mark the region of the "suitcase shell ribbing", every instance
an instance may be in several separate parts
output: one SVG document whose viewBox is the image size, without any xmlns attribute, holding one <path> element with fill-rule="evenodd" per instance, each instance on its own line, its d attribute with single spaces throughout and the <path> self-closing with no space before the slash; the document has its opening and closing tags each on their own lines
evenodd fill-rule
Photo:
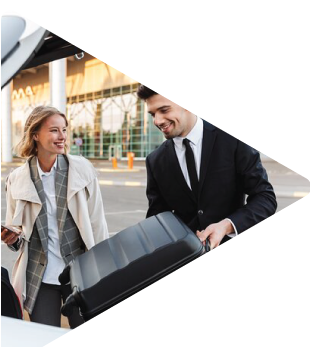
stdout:
<svg viewBox="0 0 310 354">
<path fill-rule="evenodd" d="M 69 266 L 72 295 L 63 306 L 63 313 L 69 310 L 71 306 L 78 306 L 84 319 L 88 320 L 168 274 L 201 255 L 205 252 L 205 248 L 193 232 L 182 222 L 170 212 L 164 212 L 143 221 L 118 233 L 111 238 L 101 242 L 85 253 L 77 257 Z M 69 280 L 59 276 L 62 283 Z"/>
</svg>

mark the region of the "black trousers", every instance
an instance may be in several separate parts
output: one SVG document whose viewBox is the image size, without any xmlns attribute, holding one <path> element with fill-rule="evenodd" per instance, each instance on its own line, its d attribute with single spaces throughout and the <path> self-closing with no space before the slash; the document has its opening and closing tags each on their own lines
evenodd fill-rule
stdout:
<svg viewBox="0 0 310 354">
<path fill-rule="evenodd" d="M 41 284 L 35 303 L 31 316 L 29 313 L 30 321 L 33 322 L 60 327 L 61 325 L 61 309 L 62 301 L 64 302 L 71 293 L 71 289 L 70 285 L 56 285 L 41 283 Z M 81 316 L 80 316 L 78 308 L 74 308 L 72 314 L 68 318 L 70 328 L 75 328 L 85 322 Z"/>
</svg>

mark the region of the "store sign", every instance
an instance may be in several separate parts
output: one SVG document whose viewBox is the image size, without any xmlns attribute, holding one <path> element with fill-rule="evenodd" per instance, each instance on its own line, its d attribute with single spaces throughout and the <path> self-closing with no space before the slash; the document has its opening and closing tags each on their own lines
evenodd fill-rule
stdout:
<svg viewBox="0 0 310 354">
<path fill-rule="evenodd" d="M 21 88 L 18 90 L 13 90 L 12 95 L 12 100 L 15 100 L 22 99 L 28 96 L 33 96 L 34 94 L 32 89 L 31 86 L 27 86 L 25 90 Z"/>
</svg>

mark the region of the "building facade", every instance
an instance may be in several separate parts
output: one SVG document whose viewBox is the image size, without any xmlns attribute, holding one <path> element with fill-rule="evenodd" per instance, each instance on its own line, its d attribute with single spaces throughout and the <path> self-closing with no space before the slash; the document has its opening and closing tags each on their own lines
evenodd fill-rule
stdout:
<svg viewBox="0 0 310 354">
<path fill-rule="evenodd" d="M 133 152 L 136 159 L 143 159 L 152 151 L 163 142 L 163 136 L 152 123 L 152 118 L 147 112 L 145 102 L 136 97 L 136 93 L 139 83 L 90 55 L 86 54 L 83 59 L 78 60 L 74 57 L 67 58 L 66 71 L 64 78 L 64 93 L 66 101 L 66 113 L 69 123 L 69 131 L 68 142 L 71 154 L 80 154 L 88 158 L 107 159 L 114 157 L 121 159 L 127 159 L 127 152 Z M 12 145 L 14 146 L 20 141 L 26 119 L 33 108 L 39 105 L 51 105 L 51 63 L 23 71 L 13 79 L 11 100 L 12 112 Z"/>
</svg>

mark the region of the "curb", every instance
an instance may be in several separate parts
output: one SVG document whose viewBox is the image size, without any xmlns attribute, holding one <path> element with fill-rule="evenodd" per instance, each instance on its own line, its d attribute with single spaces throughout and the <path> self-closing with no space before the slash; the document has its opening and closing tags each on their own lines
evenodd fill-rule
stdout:
<svg viewBox="0 0 310 354">
<path fill-rule="evenodd" d="M 99 183 L 100 185 L 113 186 L 118 186 L 135 187 L 146 187 L 146 182 L 127 181 L 119 182 L 120 181 L 103 180 L 99 179 Z"/>
</svg>

